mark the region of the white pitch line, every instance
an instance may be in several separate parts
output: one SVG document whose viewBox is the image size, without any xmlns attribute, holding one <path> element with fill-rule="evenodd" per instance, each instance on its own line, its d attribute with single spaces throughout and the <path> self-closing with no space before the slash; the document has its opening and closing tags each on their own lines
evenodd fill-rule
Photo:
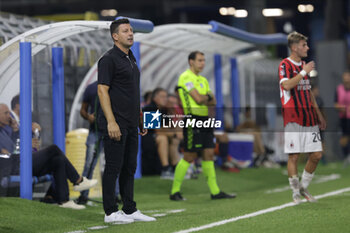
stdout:
<svg viewBox="0 0 350 233">
<path fill-rule="evenodd" d="M 176 210 L 171 210 L 167 211 L 164 213 L 153 214 L 152 216 L 155 217 L 163 217 L 168 215 L 166 214 L 170 214 L 179 213 L 184 211 L 187 209 L 174 209 Z"/>
<path fill-rule="evenodd" d="M 184 211 L 187 209 L 176 209 L 172 210 L 166 211 L 166 213 L 179 213 Z"/>
<path fill-rule="evenodd" d="M 315 176 L 312 182 L 312 184 L 324 183 L 325 182 L 336 180 L 341 178 L 340 174 L 333 174 L 329 175 L 321 175 Z M 280 188 L 276 188 L 271 190 L 268 190 L 264 193 L 268 194 L 282 192 L 291 190 L 289 185 L 286 186 Z"/>
<path fill-rule="evenodd" d="M 187 233 L 194 232 L 218 226 L 223 225 L 227 223 L 234 222 L 243 219 L 249 218 L 268 213 L 283 209 L 292 206 L 297 205 L 293 202 L 291 202 L 278 206 L 272 207 L 254 212 L 249 214 L 244 215 L 216 222 L 215 222 L 201 226 L 175 232 L 173 233 Z M 320 199 L 331 196 L 337 195 L 345 192 L 349 192 L 350 191 L 350 187 L 342 189 L 326 193 L 321 195 L 315 196 L 316 199 Z"/>
<path fill-rule="evenodd" d="M 160 212 L 171 213 L 177 213 L 185 211 L 187 209 L 174 209 L 170 210 L 165 209 L 161 210 L 145 210 L 141 212 L 146 213 L 156 213 Z"/>
<path fill-rule="evenodd" d="M 160 213 L 158 214 L 154 214 L 151 216 L 156 217 L 163 217 L 167 215 L 166 213 Z"/>
<path fill-rule="evenodd" d="M 66 232 L 69 233 L 85 233 L 87 231 L 83 230 L 76 230 L 78 231 Z"/>
<path fill-rule="evenodd" d="M 98 230 L 108 228 L 108 226 L 92 226 L 94 227 L 89 227 L 88 230 Z"/>
</svg>

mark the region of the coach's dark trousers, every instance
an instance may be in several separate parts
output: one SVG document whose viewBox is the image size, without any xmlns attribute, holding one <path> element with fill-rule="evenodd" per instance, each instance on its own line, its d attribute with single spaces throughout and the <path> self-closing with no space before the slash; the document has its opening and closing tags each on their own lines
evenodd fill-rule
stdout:
<svg viewBox="0 0 350 233">
<path fill-rule="evenodd" d="M 119 176 L 119 180 L 120 192 L 123 204 L 123 210 L 126 214 L 130 214 L 136 211 L 136 204 L 134 201 L 134 174 L 136 170 L 137 163 L 138 141 L 138 128 L 120 128 L 122 134 L 120 142 L 113 140 L 107 135 L 105 135 L 103 140 L 104 144 L 105 158 L 106 162 L 103 177 L 103 204 L 105 213 L 109 215 L 114 212 L 118 211 L 118 207 L 115 195 L 115 189 L 117 177 Z"/>
<path fill-rule="evenodd" d="M 61 150 L 55 145 L 50 146 L 33 153 L 32 157 L 33 175 L 36 176 L 41 176 L 47 174 L 52 174 L 54 178 L 54 191 L 55 189 L 54 197 L 57 202 L 61 203 L 69 200 L 69 193 L 67 179 L 68 178 L 74 185 L 80 177 L 76 170 Z"/>
</svg>

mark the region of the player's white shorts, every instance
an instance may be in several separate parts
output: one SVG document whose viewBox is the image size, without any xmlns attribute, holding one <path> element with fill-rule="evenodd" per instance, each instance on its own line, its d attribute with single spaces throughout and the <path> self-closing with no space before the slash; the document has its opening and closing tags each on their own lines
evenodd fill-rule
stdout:
<svg viewBox="0 0 350 233">
<path fill-rule="evenodd" d="M 318 152 L 322 151 L 322 145 L 320 133 L 318 125 L 314 126 L 301 126 L 296 123 L 288 123 L 285 127 L 284 149 L 286 154 L 295 153 L 301 153 Z"/>
</svg>

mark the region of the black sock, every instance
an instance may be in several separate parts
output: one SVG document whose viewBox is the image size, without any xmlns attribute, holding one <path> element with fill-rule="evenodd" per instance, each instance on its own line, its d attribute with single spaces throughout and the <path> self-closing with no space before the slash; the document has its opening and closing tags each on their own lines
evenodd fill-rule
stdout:
<svg viewBox="0 0 350 233">
<path fill-rule="evenodd" d="M 170 169 L 170 165 L 166 165 L 168 166 L 162 166 L 162 171 L 168 171 Z"/>
</svg>

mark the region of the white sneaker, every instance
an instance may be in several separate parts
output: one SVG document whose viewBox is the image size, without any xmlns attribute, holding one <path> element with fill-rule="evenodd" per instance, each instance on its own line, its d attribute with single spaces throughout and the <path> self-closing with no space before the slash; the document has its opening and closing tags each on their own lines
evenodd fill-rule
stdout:
<svg viewBox="0 0 350 233">
<path fill-rule="evenodd" d="M 76 204 L 73 200 L 71 200 L 69 201 L 59 205 L 59 207 L 66 208 L 75 209 L 78 210 L 87 208 L 83 205 Z"/>
<path fill-rule="evenodd" d="M 81 178 L 83 179 L 78 185 L 74 185 L 73 188 L 74 191 L 80 191 L 78 192 L 89 189 L 97 184 L 98 181 L 95 179 L 91 179 L 91 180 L 86 178 L 86 177 Z"/>
<path fill-rule="evenodd" d="M 302 202 L 301 197 L 302 196 L 298 193 L 294 193 L 293 196 L 293 202 L 298 205 L 299 204 Z"/>
<path fill-rule="evenodd" d="M 300 190 L 300 194 L 309 202 L 313 203 L 317 202 L 317 199 L 316 199 L 310 194 L 306 188 L 301 187 Z"/>
<path fill-rule="evenodd" d="M 134 222 L 134 220 L 133 219 L 126 216 L 126 214 L 122 211 L 117 211 L 119 212 L 114 212 L 108 216 L 106 215 L 105 214 L 104 221 L 106 223 L 111 223 L 122 224 L 126 224 Z"/>
<path fill-rule="evenodd" d="M 133 219 L 135 221 L 143 221 L 145 222 L 156 221 L 156 218 L 148 216 L 147 216 L 143 214 L 138 210 L 133 213 L 128 215 L 129 214 L 125 214 L 128 218 Z"/>
</svg>

